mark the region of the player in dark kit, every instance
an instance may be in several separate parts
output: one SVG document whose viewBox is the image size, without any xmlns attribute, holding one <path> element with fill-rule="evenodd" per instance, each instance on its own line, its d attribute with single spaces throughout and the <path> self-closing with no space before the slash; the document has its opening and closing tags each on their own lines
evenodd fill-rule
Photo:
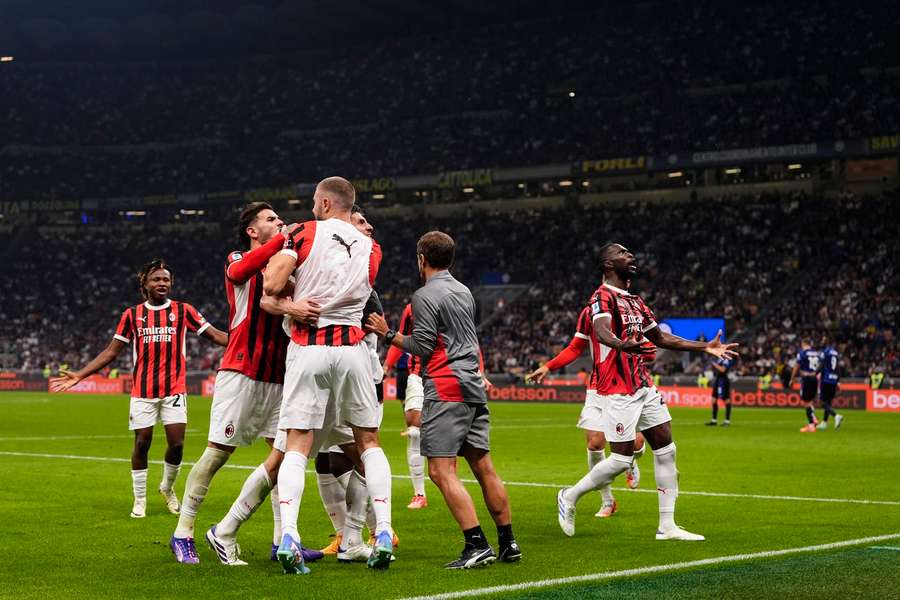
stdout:
<svg viewBox="0 0 900 600">
<path fill-rule="evenodd" d="M 654 385 L 643 356 L 656 351 L 646 341 L 661 349 L 704 352 L 717 358 L 734 358 L 736 344 L 720 343 L 720 334 L 708 342 L 692 342 L 662 331 L 650 309 L 640 297 L 628 291 L 637 268 L 633 254 L 620 244 L 608 243 L 601 248 L 600 254 L 603 282 L 591 298 L 592 321 L 601 359 L 595 366 L 597 381 L 596 391 L 606 402 L 604 432 L 613 452 L 608 458 L 598 463 L 572 487 L 559 490 L 557 497 L 558 522 L 565 535 L 574 536 L 577 501 L 588 493 L 608 485 L 632 464 L 636 432 L 642 432 L 653 453 L 655 478 L 658 495 L 659 517 L 656 540 L 702 541 L 705 537 L 687 531 L 676 525 L 674 518 L 675 505 L 678 494 L 678 472 L 676 468 L 676 447 L 672 437 L 671 418 L 663 397 Z"/>
<path fill-rule="evenodd" d="M 140 290 L 145 302 L 128 308 L 123 312 L 114 336 L 107 348 L 76 373 L 61 372 L 62 376 L 50 379 L 50 391 L 62 393 L 115 360 L 127 345 L 132 344 L 134 358 L 129 420 L 130 428 L 136 435 L 131 459 L 134 499 L 131 518 L 143 518 L 146 513 L 146 485 L 149 449 L 151 445 L 154 425 L 161 420 L 165 429 L 168 446 L 165 457 L 163 478 L 159 488 L 171 513 L 178 515 L 180 508 L 173 486 L 181 465 L 187 416 L 186 393 L 185 338 L 187 331 L 195 332 L 222 346 L 227 345 L 228 335 L 209 324 L 192 305 L 168 298 L 173 281 L 172 271 L 164 260 L 158 259 L 145 265 L 138 274 Z"/>
<path fill-rule="evenodd" d="M 815 432 L 818 422 L 815 415 L 814 403 L 816 398 L 818 385 L 817 374 L 820 368 L 821 357 L 818 351 L 812 348 L 811 339 L 804 337 L 801 342 L 801 349 L 798 353 L 789 384 L 789 389 L 793 384 L 799 373 L 801 385 L 801 398 L 806 404 L 805 408 L 808 422 L 800 431 L 805 432 Z"/>
<path fill-rule="evenodd" d="M 826 342 L 820 353 L 821 363 L 820 380 L 820 398 L 824 412 L 823 421 L 818 424 L 817 428 L 821 430 L 827 429 L 829 416 L 834 415 L 834 426 L 835 430 L 839 429 L 844 417 L 833 410 L 832 403 L 836 395 L 839 379 L 839 366 L 840 358 L 837 350 Z"/>
<path fill-rule="evenodd" d="M 721 426 L 730 426 L 730 421 L 732 406 L 730 381 L 728 373 L 733 363 L 732 359 L 724 358 L 720 358 L 711 363 L 715 372 L 715 376 L 712 394 L 712 417 L 711 421 L 707 422 L 707 426 L 716 426 L 719 406 L 719 401 L 725 402 L 725 418 Z"/>
</svg>

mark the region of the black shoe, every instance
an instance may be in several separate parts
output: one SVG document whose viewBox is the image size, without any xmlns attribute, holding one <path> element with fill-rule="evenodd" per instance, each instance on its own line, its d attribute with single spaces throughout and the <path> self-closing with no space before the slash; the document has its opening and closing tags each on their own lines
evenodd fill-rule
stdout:
<svg viewBox="0 0 900 600">
<path fill-rule="evenodd" d="M 487 565 L 495 561 L 497 557 L 492 548 L 488 546 L 484 548 L 479 548 L 469 547 L 465 548 L 458 559 L 445 565 L 445 569 L 467 569 Z"/>
<path fill-rule="evenodd" d="M 717 426 L 718 424 L 716 420 L 712 420 L 710 421 L 705 423 L 706 426 Z"/>
<path fill-rule="evenodd" d="M 503 562 L 516 562 L 520 560 L 522 556 L 521 550 L 518 544 L 515 540 L 513 540 L 501 549 L 499 557 L 499 560 Z"/>
</svg>

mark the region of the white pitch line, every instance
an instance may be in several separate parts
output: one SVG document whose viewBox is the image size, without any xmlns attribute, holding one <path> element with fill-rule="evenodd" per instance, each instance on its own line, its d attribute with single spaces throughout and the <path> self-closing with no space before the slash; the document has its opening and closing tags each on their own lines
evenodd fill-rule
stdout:
<svg viewBox="0 0 900 600">
<path fill-rule="evenodd" d="M 502 585 L 429 595 L 425 595 L 405 598 L 402 600 L 450 600 L 491 594 L 512 592 L 564 585 L 651 574 L 705 566 L 710 566 L 756 559 L 769 558 L 794 554 L 824 551 L 896 539 L 900 539 L 900 533 L 895 533 L 816 545 L 769 551 L 715 557 L 691 561 L 596 573 L 584 575 L 524 582 L 516 584 Z"/>
<path fill-rule="evenodd" d="M 900 546 L 871 546 L 870 549 L 885 550 L 896 551 L 900 551 Z"/>
<path fill-rule="evenodd" d="M 65 441 L 74 440 L 133 439 L 135 434 L 98 435 L 78 435 L 56 436 L 34 436 L 6 437 L 0 436 L 0 443 L 10 441 Z M 206 433 L 195 429 L 187 429 L 185 434 L 195 435 L 199 434 L 206 435 Z"/>
<path fill-rule="evenodd" d="M 805 497 L 718 492 L 692 491 L 679 490 L 679 495 L 689 495 L 711 497 L 723 497 L 741 499 L 752 499 L 809 502 L 839 503 L 850 504 L 877 505 L 900 506 L 900 501 L 835 498 Z M 111 457 L 103 457 L 63 454 L 39 453 L 8 451 L 0 451 L 0 456 L 13 456 L 58 459 L 80 460 L 106 462 L 130 462 L 129 458 Z M 516 487 L 531 487 L 555 489 L 566 488 L 566 484 L 530 482 L 504 481 L 504 485 Z M 615 487 L 614 490 L 621 491 L 656 494 L 656 489 L 640 489 L 632 490 L 628 488 Z M 240 465 L 227 463 L 225 467 L 234 469 L 251 470 L 255 469 L 258 465 Z M 477 484 L 475 479 L 461 479 L 462 483 Z M 393 475 L 394 479 L 410 479 L 409 475 Z M 163 464 L 163 461 L 151 461 L 150 464 Z M 184 461 L 183 465 L 191 466 L 195 463 Z"/>
</svg>

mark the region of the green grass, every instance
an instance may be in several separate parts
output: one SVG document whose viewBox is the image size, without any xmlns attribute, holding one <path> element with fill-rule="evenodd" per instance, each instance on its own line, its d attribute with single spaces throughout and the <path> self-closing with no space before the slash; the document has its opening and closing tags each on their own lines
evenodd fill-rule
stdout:
<svg viewBox="0 0 900 600">
<path fill-rule="evenodd" d="M 148 597 L 285 598 L 301 593 L 317 598 L 398 598 L 805 546 L 900 532 L 900 505 L 833 503 L 681 494 L 676 518 L 680 524 L 707 537 L 704 543 L 664 543 L 653 540 L 657 517 L 655 493 L 616 491 L 620 512 L 608 521 L 592 518 L 600 498 L 587 496 L 580 505 L 576 537 L 566 539 L 556 524 L 555 487 L 509 486 L 515 530 L 526 557 L 519 565 L 500 564 L 472 572 L 445 572 L 440 566 L 457 555 L 462 540 L 436 489 L 429 482 L 430 507 L 416 512 L 404 509 L 412 490 L 407 479 L 394 480 L 394 523 L 401 541 L 397 561 L 388 572 L 368 572 L 364 566 L 318 562 L 307 577 L 285 577 L 268 558 L 271 535 L 270 507 L 264 506 L 240 532 L 246 568 L 224 568 L 205 545 L 198 548 L 202 563 L 195 567 L 176 565 L 166 545 L 177 519 L 165 511 L 160 497 L 150 494 L 147 519 L 130 520 L 131 492 L 128 463 L 14 456 L 8 452 L 58 454 L 127 459 L 132 448 L 127 425 L 127 398 L 103 396 L 51 396 L 41 393 L 0 394 L 0 598 L 115 598 Z M 900 454 L 900 416 L 851 412 L 840 432 L 797 433 L 804 420 L 800 411 L 759 409 L 736 411 L 731 429 L 702 427 L 707 411 L 675 409 L 673 414 L 682 492 L 698 491 L 900 502 L 897 459 Z M 897 571 L 900 552 L 845 549 L 839 552 L 798 555 L 556 589 L 523 591 L 528 597 L 667 597 L 668 585 L 682 597 L 768 597 L 787 594 L 796 597 L 851 597 L 854 593 L 883 598 L 898 596 L 896 584 L 884 574 Z M 493 404 L 493 460 L 507 481 L 570 485 L 583 474 L 586 464 L 582 433 L 574 427 L 579 406 Z M 215 478 L 197 521 L 198 535 L 224 514 L 249 471 L 224 468 Z M 310 473 L 300 520 L 305 543 L 313 547 L 327 545 L 330 528 Z M 403 421 L 398 403 L 388 403 L 382 439 L 395 474 L 406 475 L 405 439 L 398 435 Z M 209 399 L 192 397 L 185 460 L 195 461 L 205 444 Z M 267 454 L 262 443 L 236 452 L 231 464 L 254 466 Z M 650 454 L 642 458 L 643 489 L 654 489 Z M 150 457 L 161 461 L 166 442 L 159 430 Z M 485 531 L 495 538 L 489 517 L 476 497 Z M 148 487 L 155 489 L 162 467 L 153 464 Z M 180 496 L 187 466 L 176 484 Z M 57 436 L 74 439 L 23 439 Z"/>
</svg>

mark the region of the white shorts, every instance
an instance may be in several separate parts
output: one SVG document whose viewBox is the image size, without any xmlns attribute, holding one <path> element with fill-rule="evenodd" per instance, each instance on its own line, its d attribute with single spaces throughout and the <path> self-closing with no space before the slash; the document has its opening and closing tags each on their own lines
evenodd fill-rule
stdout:
<svg viewBox="0 0 900 600">
<path fill-rule="evenodd" d="M 208 441 L 234 447 L 250 446 L 259 438 L 275 438 L 278 431 L 279 412 L 282 399 L 282 385 L 254 380 L 241 373 L 226 370 L 217 372 L 210 414 L 210 421 Z"/>
<path fill-rule="evenodd" d="M 354 443 L 355 439 L 353 433 L 352 428 L 345 423 L 339 418 L 337 423 L 329 434 L 322 440 L 321 448 L 325 449 L 329 452 L 337 452 L 344 453 L 340 446 L 342 445 Z M 378 403 L 379 428 L 383 419 L 383 403 Z"/>
<path fill-rule="evenodd" d="M 362 343 L 351 346 L 302 346 L 291 342 L 288 347 L 282 405 L 278 429 L 322 430 L 327 433 L 340 422 L 361 427 L 377 428 L 379 424 L 379 411 L 368 348 Z"/>
<path fill-rule="evenodd" d="M 605 414 L 608 402 L 608 396 L 602 396 L 593 390 L 586 390 L 585 404 L 580 414 L 577 427 L 587 430 L 605 433 Z"/>
<path fill-rule="evenodd" d="M 187 423 L 186 393 L 160 398 L 138 398 L 132 397 L 130 401 L 129 418 L 129 429 L 134 430 L 154 427 L 158 421 L 165 425 L 181 423 Z"/>
<path fill-rule="evenodd" d="M 644 431 L 655 426 L 671 421 L 671 417 L 663 397 L 655 387 L 642 387 L 632 395 L 609 395 L 605 397 L 607 403 L 604 434 L 609 442 L 624 442 L 634 440 L 638 431 Z"/>
<path fill-rule="evenodd" d="M 407 379 L 407 384 L 404 401 L 404 411 L 409 411 L 413 410 L 422 411 L 424 400 L 424 391 L 422 378 L 418 375 L 410 374 Z"/>
</svg>

